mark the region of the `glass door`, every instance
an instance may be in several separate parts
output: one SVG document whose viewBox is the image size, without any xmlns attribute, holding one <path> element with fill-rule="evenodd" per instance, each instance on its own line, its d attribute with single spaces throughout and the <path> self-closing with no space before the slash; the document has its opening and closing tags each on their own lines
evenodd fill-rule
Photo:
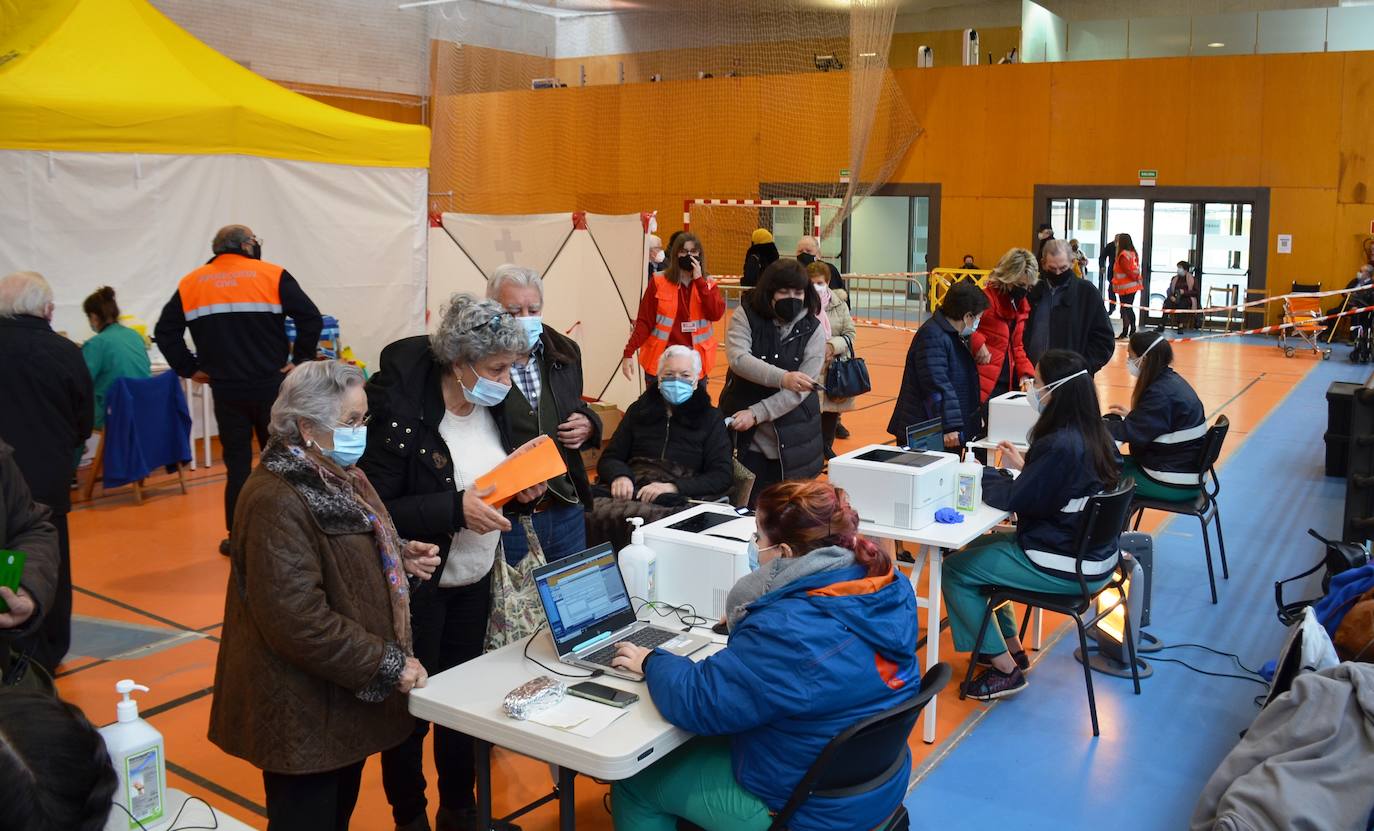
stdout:
<svg viewBox="0 0 1374 831">
<path fill-rule="evenodd" d="M 1145 277 L 1147 307 L 1160 308 L 1165 301 L 1179 262 L 1195 263 L 1198 251 L 1198 235 L 1197 222 L 1201 205 L 1190 202 L 1157 202 L 1152 204 L 1152 223 L 1149 256 L 1141 259 Z M 1147 316 L 1143 322 L 1159 322 Z"/>
<path fill-rule="evenodd" d="M 1200 270 L 1201 305 L 1206 306 L 1214 305 L 1209 301 L 1213 287 L 1218 289 L 1218 302 L 1223 289 L 1228 290 L 1229 303 L 1241 303 L 1247 300 L 1246 292 L 1249 282 L 1252 206 L 1247 203 L 1209 203 L 1202 204 L 1202 244 Z"/>
</svg>

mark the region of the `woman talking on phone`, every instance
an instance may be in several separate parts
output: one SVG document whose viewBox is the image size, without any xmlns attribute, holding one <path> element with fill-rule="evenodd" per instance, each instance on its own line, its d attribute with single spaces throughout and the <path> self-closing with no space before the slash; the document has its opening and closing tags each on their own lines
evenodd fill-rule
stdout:
<svg viewBox="0 0 1374 831">
<path fill-rule="evenodd" d="M 692 233 L 680 233 L 674 237 L 667 255 L 667 268 L 650 280 L 642 299 L 632 331 L 623 353 L 622 370 L 626 378 L 633 379 L 633 364 L 636 352 L 647 381 L 654 383 L 660 356 L 668 345 L 682 345 L 695 349 L 701 356 L 702 365 L 701 382 L 704 386 L 711 370 L 716 352 L 713 324 L 725 315 L 725 302 L 716 282 L 707 276 L 704 252 L 699 239 Z"/>
</svg>

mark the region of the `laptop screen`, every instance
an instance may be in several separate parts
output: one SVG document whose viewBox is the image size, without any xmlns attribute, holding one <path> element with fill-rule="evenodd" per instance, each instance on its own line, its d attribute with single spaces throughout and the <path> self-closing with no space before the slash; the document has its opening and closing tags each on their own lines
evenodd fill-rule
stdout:
<svg viewBox="0 0 1374 831">
<path fill-rule="evenodd" d="M 943 441 L 942 420 L 937 418 L 909 426 L 906 431 L 907 449 L 915 451 L 925 450 L 930 451 L 939 451 L 944 449 Z"/>
<path fill-rule="evenodd" d="M 560 655 L 601 634 L 617 630 L 634 622 L 635 618 L 628 592 L 610 544 L 606 543 L 536 569 L 535 580 L 552 635 Z"/>
</svg>

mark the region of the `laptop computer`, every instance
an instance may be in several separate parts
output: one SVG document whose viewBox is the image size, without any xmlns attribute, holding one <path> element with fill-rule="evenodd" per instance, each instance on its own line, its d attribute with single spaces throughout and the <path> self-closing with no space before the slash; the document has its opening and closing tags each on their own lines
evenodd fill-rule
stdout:
<svg viewBox="0 0 1374 831">
<path fill-rule="evenodd" d="M 649 649 L 659 648 L 686 657 L 712 642 L 708 638 L 637 620 L 611 544 L 605 543 L 535 569 L 534 578 L 559 661 L 573 666 L 600 671 L 631 680 L 643 680 L 640 674 L 610 667 L 618 642 L 631 642 Z"/>
<path fill-rule="evenodd" d="M 906 448 L 913 451 L 941 451 L 945 450 L 943 442 L 942 419 L 936 418 L 908 426 L 906 430 Z"/>
</svg>

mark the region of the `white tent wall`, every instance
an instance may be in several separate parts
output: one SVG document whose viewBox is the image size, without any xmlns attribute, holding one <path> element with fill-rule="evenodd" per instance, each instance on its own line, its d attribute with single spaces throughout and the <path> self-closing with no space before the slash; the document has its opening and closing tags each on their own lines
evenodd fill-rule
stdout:
<svg viewBox="0 0 1374 831">
<path fill-rule="evenodd" d="M 573 215 L 491 216 L 443 214 L 443 228 L 431 228 L 429 308 L 431 329 L 440 309 L 455 290 L 483 295 L 486 275 L 506 261 L 536 269 L 543 275 L 545 288 L 544 321 L 551 327 L 568 334 L 580 344 L 583 359 L 584 395 L 626 408 L 641 393 L 640 380 L 628 381 L 619 372 L 622 350 L 629 336 L 644 284 L 646 248 L 641 216 L 586 216 L 587 230 L 573 230 Z"/>
<path fill-rule="evenodd" d="M 0 274 L 20 269 L 41 271 L 53 285 L 56 307 L 54 327 L 81 341 L 91 334 L 80 304 L 100 284 L 114 287 L 123 312 L 141 318 L 151 328 L 183 275 L 209 259 L 211 238 L 220 226 L 236 223 L 248 225 L 264 240 L 264 258 L 288 269 L 323 312 L 339 319 L 344 342 L 373 367 L 382 347 L 394 339 L 424 331 L 427 170 L 333 165 L 247 156 L 110 154 L 0 150 L 0 228 Z"/>
</svg>

